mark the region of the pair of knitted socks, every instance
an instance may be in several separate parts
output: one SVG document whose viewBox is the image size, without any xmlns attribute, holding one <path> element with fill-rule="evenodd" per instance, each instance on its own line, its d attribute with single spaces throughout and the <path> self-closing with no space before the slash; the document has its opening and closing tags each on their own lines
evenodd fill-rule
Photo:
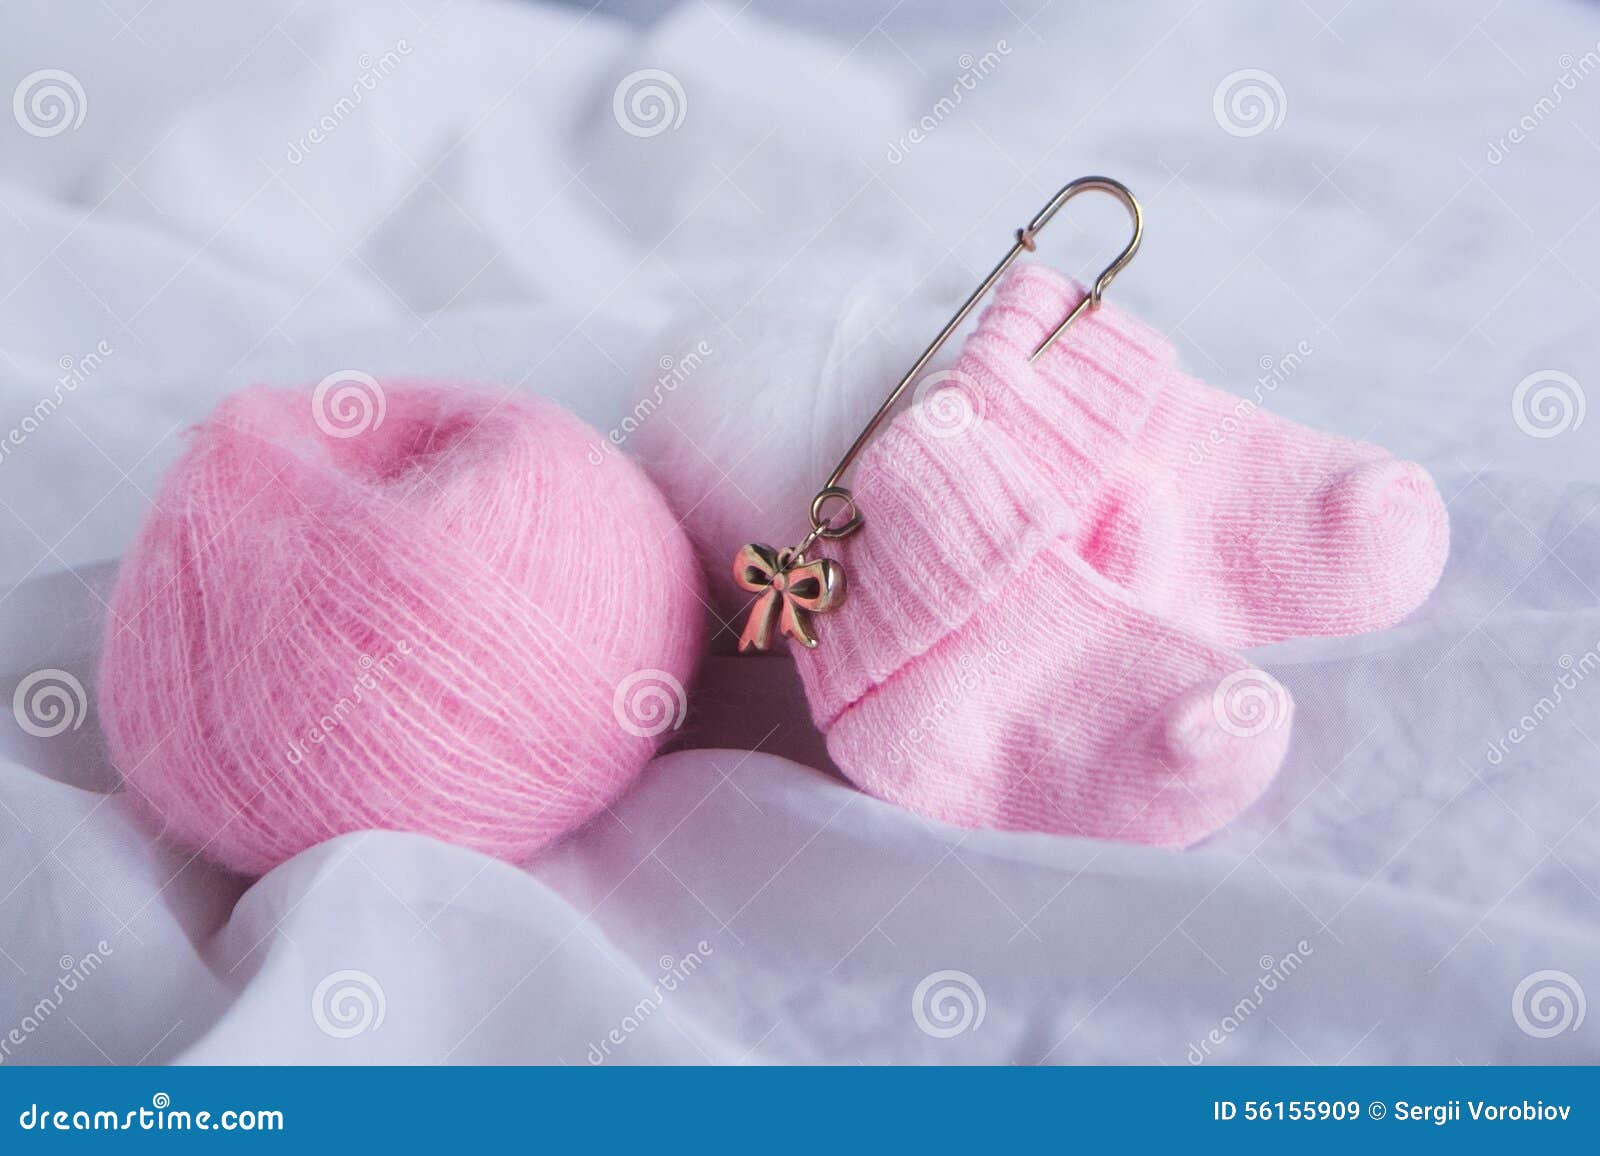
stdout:
<svg viewBox="0 0 1600 1156">
<path fill-rule="evenodd" d="M 1259 795 L 1283 761 L 1293 709 L 1287 690 L 1228 649 L 1300 636 L 1352 634 L 1392 626 L 1424 600 L 1440 576 L 1449 543 L 1446 511 L 1426 471 L 1374 446 L 1305 429 L 1182 374 L 1166 341 L 1111 306 L 1089 311 L 1033 364 L 1028 356 L 1083 294 L 1080 288 L 1036 264 L 1010 273 L 952 367 L 863 452 L 852 487 L 869 521 L 836 547 L 851 582 L 848 602 L 818 626 L 826 635 L 815 651 L 795 647 L 811 708 L 837 763 L 861 788 L 927 816 L 965 825 L 1042 831 L 1183 846 L 1221 828 Z"/>
</svg>

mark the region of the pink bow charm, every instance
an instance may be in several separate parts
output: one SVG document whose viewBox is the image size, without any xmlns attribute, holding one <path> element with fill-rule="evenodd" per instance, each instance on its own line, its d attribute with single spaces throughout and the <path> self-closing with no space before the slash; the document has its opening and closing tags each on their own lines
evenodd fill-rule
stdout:
<svg viewBox="0 0 1600 1156">
<path fill-rule="evenodd" d="M 771 649 L 775 629 L 811 649 L 818 645 L 810 623 L 811 614 L 830 611 L 842 605 L 846 596 L 845 570 L 836 561 L 824 558 L 808 562 L 803 553 L 793 549 L 775 550 L 769 546 L 753 543 L 743 546 L 734 559 L 733 578 L 742 589 L 759 594 L 742 633 L 739 646 L 741 652 L 752 648 L 763 651 Z"/>
</svg>

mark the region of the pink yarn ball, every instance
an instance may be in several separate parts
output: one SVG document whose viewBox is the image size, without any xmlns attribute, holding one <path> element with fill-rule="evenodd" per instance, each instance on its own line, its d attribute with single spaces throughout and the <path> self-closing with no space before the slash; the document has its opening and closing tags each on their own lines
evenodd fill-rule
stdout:
<svg viewBox="0 0 1600 1156">
<path fill-rule="evenodd" d="M 230 397 L 197 430 L 164 484 L 116 583 L 100 676 L 101 720 L 130 793 L 162 823 L 164 837 L 243 873 L 262 873 L 312 844 L 349 831 L 377 828 L 424 832 L 516 863 L 612 804 L 683 717 L 686 689 L 702 639 L 701 574 L 673 514 L 641 471 L 570 414 L 547 402 L 349 376 L 316 392 L 253 388 Z"/>
</svg>

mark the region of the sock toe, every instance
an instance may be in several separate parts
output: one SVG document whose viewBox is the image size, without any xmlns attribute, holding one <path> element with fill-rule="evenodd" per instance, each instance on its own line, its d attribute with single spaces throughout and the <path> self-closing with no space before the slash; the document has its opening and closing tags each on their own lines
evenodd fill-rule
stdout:
<svg viewBox="0 0 1600 1156">
<path fill-rule="evenodd" d="M 1179 375 L 1165 381 L 1129 453 L 1113 466 L 1105 491 L 1129 486 L 1173 495 L 1163 506 L 1175 528 L 1159 533 L 1129 531 L 1123 522 L 1109 523 L 1090 563 L 1138 595 L 1147 606 L 1217 644 L 1233 647 L 1262 645 L 1294 637 L 1350 635 L 1391 626 L 1417 608 L 1437 583 L 1448 551 L 1448 518 L 1432 481 L 1419 465 L 1398 460 L 1376 445 L 1314 431 L 1244 399 Z"/>
<path fill-rule="evenodd" d="M 1390 458 L 1353 467 L 1333 481 L 1327 494 L 1328 548 L 1335 553 L 1352 604 L 1343 610 L 1350 619 L 1340 633 L 1386 628 L 1402 620 L 1420 605 L 1438 583 L 1449 549 L 1448 513 L 1429 473 L 1418 464 Z"/>
<path fill-rule="evenodd" d="M 1289 742 L 1294 705 L 1285 687 L 1263 671 L 1249 668 L 1232 671 L 1218 680 L 1204 680 L 1175 698 L 1150 737 L 1153 757 L 1172 773 L 1173 802 L 1149 824 L 1151 842 L 1184 848 L 1226 826 L 1263 793 L 1283 760 Z"/>
</svg>

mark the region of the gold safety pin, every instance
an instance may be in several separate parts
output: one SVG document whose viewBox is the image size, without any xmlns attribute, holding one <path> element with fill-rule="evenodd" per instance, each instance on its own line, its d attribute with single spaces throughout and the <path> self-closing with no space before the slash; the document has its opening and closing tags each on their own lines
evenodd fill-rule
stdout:
<svg viewBox="0 0 1600 1156">
<path fill-rule="evenodd" d="M 911 384 L 1021 253 L 1035 251 L 1035 237 L 1071 199 L 1089 190 L 1107 193 L 1119 200 L 1130 214 L 1133 235 L 1119 254 L 1097 277 L 1091 289 L 1029 356 L 1030 363 L 1037 360 L 1085 310 L 1098 307 L 1107 288 L 1138 251 L 1142 240 L 1143 212 L 1132 192 L 1118 180 L 1102 176 L 1084 176 L 1063 187 L 1016 236 L 1013 246 L 954 314 L 890 392 L 809 503 L 811 530 L 798 546 L 783 551 L 755 543 L 743 546 L 734 560 L 734 579 L 742 589 L 760 594 L 740 641 L 740 649 L 769 650 L 775 633 L 787 634 L 811 648 L 818 643 L 810 628 L 810 614 L 835 609 L 844 602 L 846 586 L 843 568 L 831 558 L 808 562 L 804 554 L 819 539 L 843 539 L 858 530 L 864 522 L 851 491 L 838 484 Z M 845 511 L 849 516 L 837 525 L 832 520 Z M 829 502 L 842 503 L 829 514 Z"/>
</svg>

